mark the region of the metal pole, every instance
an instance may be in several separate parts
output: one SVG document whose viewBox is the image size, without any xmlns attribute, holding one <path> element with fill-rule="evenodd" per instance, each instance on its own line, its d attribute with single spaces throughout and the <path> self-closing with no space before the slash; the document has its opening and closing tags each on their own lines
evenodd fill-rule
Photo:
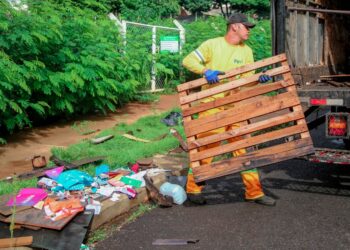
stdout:
<svg viewBox="0 0 350 250">
<path fill-rule="evenodd" d="M 152 29 L 152 61 L 151 78 L 151 91 L 155 91 L 156 89 L 156 59 L 155 61 L 156 55 L 156 27 L 155 25 Z"/>
</svg>

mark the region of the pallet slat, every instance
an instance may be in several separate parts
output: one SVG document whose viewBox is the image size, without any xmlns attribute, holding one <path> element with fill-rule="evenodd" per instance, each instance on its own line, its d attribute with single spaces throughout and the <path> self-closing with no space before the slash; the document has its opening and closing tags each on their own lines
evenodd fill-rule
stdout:
<svg viewBox="0 0 350 250">
<path fill-rule="evenodd" d="M 258 61 L 253 64 L 238 67 L 230 71 L 223 76 L 219 76 L 219 80 L 220 79 L 230 78 L 237 75 L 255 70 L 269 65 L 287 60 L 285 54 L 281 54 L 276 56 Z M 200 78 L 177 86 L 177 92 L 181 92 L 195 88 L 197 88 L 205 84 L 207 84 L 207 82 L 204 78 Z"/>
<path fill-rule="evenodd" d="M 300 103 L 295 93 L 284 93 L 279 95 L 276 97 L 268 97 L 264 96 L 262 100 L 242 107 L 239 106 L 229 110 L 223 111 L 219 113 L 192 121 L 188 123 L 184 122 L 185 131 L 187 136 L 194 135 L 226 126 L 250 119 L 256 117 L 274 112 L 283 109 L 295 106 Z"/>
<path fill-rule="evenodd" d="M 282 161 L 309 154 L 314 153 L 312 142 L 309 138 L 303 139 L 283 144 L 283 147 L 277 146 L 271 147 L 241 156 L 222 161 L 193 168 L 193 172 L 196 182 L 200 182 L 206 180 L 240 172 L 246 170 L 268 165 Z"/>
<path fill-rule="evenodd" d="M 244 148 L 267 142 L 278 139 L 308 131 L 307 124 L 301 124 L 274 131 L 264 134 L 244 139 L 231 143 L 212 148 L 192 154 L 190 154 L 190 161 L 196 161 L 223 154 L 235 151 Z"/>
<path fill-rule="evenodd" d="M 261 74 L 262 73 L 258 73 L 246 78 L 237 79 L 224 84 L 218 85 L 209 89 L 203 90 L 199 92 L 182 97 L 180 97 L 180 104 L 186 104 L 191 102 L 200 100 L 218 94 L 241 87 L 245 86 L 258 81 L 258 79 Z M 289 71 L 289 67 L 287 66 L 282 66 L 265 72 L 271 76 L 273 76 L 280 75 Z"/>
<path fill-rule="evenodd" d="M 260 85 L 255 88 L 242 91 L 239 92 L 231 95 L 224 98 L 218 99 L 214 101 L 200 104 L 183 110 L 183 115 L 184 117 L 198 113 L 207 110 L 215 108 L 240 101 L 244 99 L 250 98 L 283 88 L 287 86 L 292 85 L 290 82 L 286 81 L 282 80 L 284 81 L 280 81 L 272 83 L 273 84 Z"/>
<path fill-rule="evenodd" d="M 203 146 L 213 143 L 230 139 L 236 137 L 244 135 L 260 130 L 272 127 L 278 125 L 298 120 L 303 118 L 304 114 L 301 112 L 294 112 L 277 117 L 273 117 L 269 119 L 258 122 L 253 124 L 249 124 L 229 131 L 222 133 L 213 135 L 198 139 L 190 143 L 188 146 L 189 149 L 192 149 Z"/>
</svg>

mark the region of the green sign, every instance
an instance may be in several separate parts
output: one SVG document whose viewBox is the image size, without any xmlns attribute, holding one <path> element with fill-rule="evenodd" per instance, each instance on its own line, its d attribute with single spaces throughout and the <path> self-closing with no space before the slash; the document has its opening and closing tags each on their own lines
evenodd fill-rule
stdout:
<svg viewBox="0 0 350 250">
<path fill-rule="evenodd" d="M 179 52 L 179 36 L 161 36 L 160 39 L 160 51 L 163 52 L 167 51 L 170 52 L 175 53 Z"/>
</svg>

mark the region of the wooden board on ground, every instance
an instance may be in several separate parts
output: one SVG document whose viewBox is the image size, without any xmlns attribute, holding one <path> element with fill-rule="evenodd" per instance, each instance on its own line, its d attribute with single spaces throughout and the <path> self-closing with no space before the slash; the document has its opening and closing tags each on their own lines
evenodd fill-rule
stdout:
<svg viewBox="0 0 350 250">
<path fill-rule="evenodd" d="M 313 145 L 297 93 L 295 83 L 290 71 L 285 54 L 282 54 L 234 69 L 219 77 L 220 81 L 226 83 L 212 85 L 205 89 L 200 87 L 207 85 L 206 79 L 202 78 L 179 85 L 178 89 L 184 121 L 184 125 L 189 151 L 190 162 L 196 182 L 231 174 L 250 169 L 260 167 L 309 154 L 314 152 Z M 258 84 L 258 78 L 263 73 L 255 73 L 260 69 L 270 68 L 264 73 L 271 76 L 274 80 L 265 84 Z M 249 76 L 243 78 L 239 76 L 245 73 Z"/>
<path fill-rule="evenodd" d="M 75 214 L 67 217 L 57 221 L 53 221 L 47 217 L 44 211 L 33 208 L 18 212 L 16 210 L 15 223 L 15 224 L 32 226 L 36 227 L 52 229 L 56 230 L 60 230 L 70 221 L 77 215 Z M 11 224 L 11 216 L 4 221 Z"/>
<path fill-rule="evenodd" d="M 79 249 L 85 238 L 91 223 L 93 216 L 93 211 L 87 210 L 77 215 L 69 224 L 68 224 L 61 230 L 41 229 L 36 231 L 24 228 L 14 230 L 14 237 L 27 236 L 33 236 L 33 241 L 30 247 L 41 249 L 54 249 L 58 250 L 75 249 Z M 10 237 L 9 224 L 1 223 L 0 221 L 0 238 Z"/>
<path fill-rule="evenodd" d="M 10 195 L 4 195 L 0 196 L 0 214 L 4 216 L 8 216 L 12 214 L 12 207 L 10 206 L 6 206 L 6 204 L 12 196 Z M 17 206 L 16 208 L 16 212 L 18 212 L 29 209 L 32 207 L 30 206 Z"/>
</svg>

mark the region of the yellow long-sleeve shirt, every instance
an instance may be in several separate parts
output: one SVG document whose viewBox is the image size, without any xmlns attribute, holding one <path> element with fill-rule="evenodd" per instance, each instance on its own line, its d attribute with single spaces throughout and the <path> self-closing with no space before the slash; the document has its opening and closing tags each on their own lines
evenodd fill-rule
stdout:
<svg viewBox="0 0 350 250">
<path fill-rule="evenodd" d="M 227 72 L 237 67 L 252 63 L 254 62 L 253 54 L 251 49 L 248 45 L 244 44 L 234 45 L 228 43 L 224 37 L 217 37 L 219 38 L 210 39 L 201 44 L 198 48 L 185 57 L 183 61 L 183 66 L 189 70 L 195 73 L 199 74 L 203 74 L 204 69 L 217 70 Z M 236 78 L 251 76 L 254 72 L 253 71 L 241 75 Z M 224 96 L 224 94 L 214 95 L 215 98 L 219 98 Z M 210 86 L 204 84 L 203 89 L 211 88 Z"/>
</svg>

